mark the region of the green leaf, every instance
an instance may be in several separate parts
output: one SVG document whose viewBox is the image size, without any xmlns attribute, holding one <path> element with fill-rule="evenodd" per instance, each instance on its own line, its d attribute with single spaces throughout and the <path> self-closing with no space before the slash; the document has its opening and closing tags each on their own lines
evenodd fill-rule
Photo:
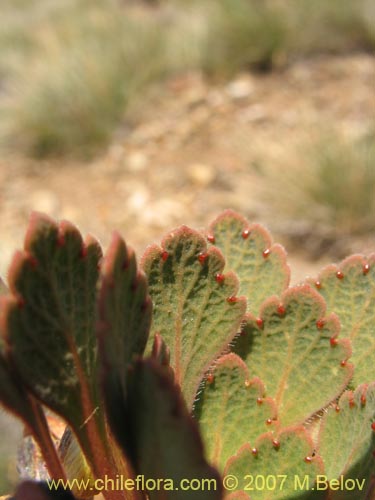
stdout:
<svg viewBox="0 0 375 500">
<path fill-rule="evenodd" d="M 318 450 L 324 461 L 326 478 L 332 482 L 349 486 L 339 487 L 336 493 L 329 497 L 333 499 L 351 499 L 356 500 L 374 498 L 369 496 L 369 489 L 374 487 L 372 479 L 375 475 L 375 461 L 374 457 L 375 443 L 375 381 L 369 385 L 364 384 L 358 387 L 355 392 L 347 391 L 342 395 L 337 405 L 328 409 L 321 426 L 318 441 Z M 349 489 L 354 482 L 354 489 Z"/>
<path fill-rule="evenodd" d="M 9 272 L 9 283 L 13 297 L 8 297 L 5 307 L 5 329 L 12 356 L 22 377 L 41 400 L 57 412 L 68 418 L 75 426 L 80 426 L 87 416 L 87 411 L 92 412 L 94 408 L 85 408 L 88 399 L 92 399 L 95 391 L 96 373 L 96 348 L 94 331 L 96 296 L 96 285 L 98 277 L 98 265 L 101 254 L 97 243 L 91 241 L 85 246 L 78 231 L 68 223 L 61 223 L 60 227 L 48 219 L 35 214 L 31 221 L 25 244 L 25 251 L 16 254 Z"/>
<path fill-rule="evenodd" d="M 176 500 L 194 498 L 205 500 L 220 500 L 222 491 L 220 476 L 213 468 L 208 465 L 204 457 L 202 444 L 196 424 L 188 412 L 180 391 L 170 375 L 153 359 L 137 361 L 129 375 L 129 387 L 127 405 L 127 420 L 129 442 L 124 444 L 124 448 L 130 453 L 137 473 L 148 479 L 148 493 L 150 499 Z M 192 480 L 197 490 L 183 490 Z M 154 486 L 159 480 L 159 487 Z M 202 480 L 210 481 L 202 484 Z"/>
<path fill-rule="evenodd" d="M 192 405 L 198 388 L 204 373 L 219 354 L 225 350 L 239 329 L 246 306 L 245 299 L 236 297 L 239 282 L 233 273 L 223 275 L 224 261 L 220 252 L 212 246 L 208 251 L 204 239 L 199 233 L 186 227 L 181 227 L 167 236 L 162 243 L 162 248 L 155 246 L 150 247 L 143 257 L 142 264 L 147 276 L 154 307 L 153 313 L 152 334 L 160 333 L 170 349 L 171 357 L 171 365 L 175 371 L 177 383 L 181 385 L 188 406 Z"/>
<path fill-rule="evenodd" d="M 206 450 L 209 460 L 222 471 L 228 459 L 245 443 L 254 444 L 256 438 L 270 429 L 270 425 L 274 428 L 276 416 L 276 408 L 273 401 L 268 398 L 264 398 L 264 386 L 259 378 L 250 379 L 246 365 L 239 357 L 232 353 L 222 357 L 218 360 L 212 373 L 207 380 L 196 409 L 196 415 L 198 419 Z"/>
<path fill-rule="evenodd" d="M 9 285 L 12 296 L 5 297 L 2 321 L 10 356 L 24 382 L 38 399 L 64 418 L 72 427 L 78 438 L 87 458 L 97 477 L 110 471 L 106 446 L 106 436 L 98 386 L 96 337 L 95 332 L 98 271 L 101 251 L 97 242 L 90 238 L 84 243 L 78 230 L 68 222 L 63 222 L 58 225 L 45 216 L 33 214 L 25 241 L 25 251 L 16 253 L 9 272 Z M 121 498 L 120 494 L 115 493 L 116 498 Z"/>
<path fill-rule="evenodd" d="M 240 294 L 248 297 L 248 308 L 253 314 L 257 314 L 262 303 L 269 297 L 273 295 L 280 295 L 288 286 L 290 278 L 290 270 L 286 262 L 286 253 L 283 247 L 277 244 L 272 244 L 272 238 L 265 228 L 258 224 L 250 224 L 247 219 L 230 210 L 226 210 L 210 226 L 208 237 L 223 253 L 226 260 L 225 270 L 231 270 L 236 273 L 240 281 Z"/>
<path fill-rule="evenodd" d="M 147 284 L 144 274 L 138 270 L 134 252 L 126 247 L 125 243 L 118 234 L 114 234 L 112 241 L 104 260 L 102 271 L 102 280 L 99 298 L 99 324 L 98 329 L 104 393 L 108 417 L 115 435 L 121 434 L 124 430 L 124 426 L 119 409 L 125 398 L 127 373 L 129 365 L 135 357 L 142 355 L 147 342 L 151 320 L 151 300 L 147 293 Z"/>
<path fill-rule="evenodd" d="M 273 297 L 266 301 L 261 308 L 259 320 L 250 315 L 241 335 L 236 339 L 233 350 L 244 359 L 252 374 L 261 378 L 265 385 L 266 395 L 275 399 L 278 409 L 278 416 L 283 426 L 294 423 L 301 423 L 320 409 L 325 407 L 342 393 L 352 376 L 353 368 L 347 360 L 351 354 L 350 343 L 347 339 L 338 339 L 339 323 L 336 315 L 325 316 L 325 305 L 322 297 L 309 286 L 306 285 L 289 289 L 282 295 L 281 300 Z"/>
<path fill-rule="evenodd" d="M 353 352 L 351 359 L 355 367 L 354 379 L 352 383 L 354 387 L 361 383 L 368 382 L 375 379 L 375 365 L 373 358 L 375 351 L 375 337 L 374 333 L 375 315 L 375 253 L 367 259 L 358 255 L 351 256 L 338 265 L 330 265 L 321 272 L 317 280 L 312 281 L 318 289 L 319 293 L 324 297 L 329 312 L 334 312 L 340 317 L 342 335 L 351 339 Z"/>
<path fill-rule="evenodd" d="M 242 491 L 240 498 L 245 498 L 243 494 L 244 490 L 251 500 L 285 500 L 300 499 L 302 490 L 311 490 L 314 486 L 316 476 L 322 473 L 323 465 L 320 457 L 314 454 L 312 441 L 302 427 L 284 429 L 277 435 L 270 433 L 260 436 L 253 448 L 247 444 L 240 449 L 237 454 L 229 460 L 224 472 L 224 485 L 228 482 L 232 490 L 233 480 L 238 482 L 237 489 Z"/>
</svg>

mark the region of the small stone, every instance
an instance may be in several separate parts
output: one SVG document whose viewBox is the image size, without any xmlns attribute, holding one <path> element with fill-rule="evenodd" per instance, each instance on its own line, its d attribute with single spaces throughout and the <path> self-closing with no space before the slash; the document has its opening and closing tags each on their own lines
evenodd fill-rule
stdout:
<svg viewBox="0 0 375 500">
<path fill-rule="evenodd" d="M 37 211 L 45 213 L 52 217 L 60 217 L 60 202 L 58 198 L 54 192 L 47 190 L 38 190 L 31 194 L 29 204 L 30 202 L 31 209 Z"/>
<path fill-rule="evenodd" d="M 123 159 L 124 155 L 124 147 L 121 145 L 117 144 L 113 144 L 110 148 L 109 150 L 108 157 L 114 164 L 116 164 L 120 163 Z M 107 165 L 104 166 L 107 167 Z"/>
<path fill-rule="evenodd" d="M 239 120 L 244 123 L 255 123 L 265 121 L 267 118 L 267 114 L 265 109 L 263 105 L 259 104 L 254 104 L 240 111 Z"/>
<path fill-rule="evenodd" d="M 156 228 L 164 228 L 172 225 L 186 216 L 186 213 L 183 204 L 176 200 L 167 198 L 164 198 L 153 202 L 149 202 L 139 214 L 140 221 L 144 224 Z"/>
<path fill-rule="evenodd" d="M 193 164 L 188 167 L 188 174 L 189 178 L 192 182 L 198 186 L 202 187 L 206 187 L 210 185 L 214 181 L 215 177 L 215 169 L 210 165 L 196 163 L 198 164 Z"/>
<path fill-rule="evenodd" d="M 254 92 L 254 85 L 248 77 L 241 77 L 235 80 L 234 80 L 227 85 L 226 90 L 228 94 L 232 99 L 237 100 L 241 100 L 246 98 Z"/>
<path fill-rule="evenodd" d="M 143 152 L 139 151 L 136 151 L 129 153 L 126 158 L 126 163 L 127 169 L 131 172 L 135 173 L 137 172 L 141 172 L 145 170 L 148 164 L 148 158 Z"/>
<path fill-rule="evenodd" d="M 131 194 L 130 195 L 126 202 L 126 206 L 128 210 L 132 213 L 138 213 L 139 211 L 144 209 L 150 197 L 148 190 L 141 188 Z"/>
<path fill-rule="evenodd" d="M 207 101 L 208 105 L 212 108 L 218 108 L 224 105 L 225 105 L 227 99 L 228 99 L 223 93 L 216 89 L 212 89 L 214 90 L 209 91 L 207 95 Z"/>
</svg>

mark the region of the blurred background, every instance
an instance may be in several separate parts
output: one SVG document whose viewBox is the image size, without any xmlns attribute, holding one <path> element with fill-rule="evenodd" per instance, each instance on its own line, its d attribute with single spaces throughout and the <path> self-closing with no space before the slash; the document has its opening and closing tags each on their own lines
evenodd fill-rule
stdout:
<svg viewBox="0 0 375 500">
<path fill-rule="evenodd" d="M 375 252 L 375 1 L 371 0 L 63 0 L 0 0 L 0 273 L 4 278 L 13 252 L 20 247 L 31 210 L 40 210 L 55 218 L 72 220 L 84 233 L 91 232 L 99 238 L 105 248 L 115 228 L 140 255 L 147 244 L 159 240 L 165 231 L 183 223 L 204 228 L 224 208 L 236 209 L 253 221 L 264 223 L 289 251 L 293 283 L 315 273 L 321 266 L 353 252 Z M 17 479 L 15 464 L 17 445 L 21 429 L 14 419 L 0 413 L 0 495 L 10 490 Z"/>
</svg>

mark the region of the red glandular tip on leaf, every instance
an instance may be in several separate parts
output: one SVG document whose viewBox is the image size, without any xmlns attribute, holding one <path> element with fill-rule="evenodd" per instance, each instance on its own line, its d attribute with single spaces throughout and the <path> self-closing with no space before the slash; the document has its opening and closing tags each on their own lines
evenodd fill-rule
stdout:
<svg viewBox="0 0 375 500">
<path fill-rule="evenodd" d="M 218 273 L 215 275 L 215 279 L 217 283 L 222 284 L 224 282 L 225 278 L 224 274 L 220 273 Z"/>
<path fill-rule="evenodd" d="M 81 250 L 80 255 L 81 259 L 85 259 L 87 257 L 88 253 L 87 247 L 84 245 L 83 244 Z"/>
<path fill-rule="evenodd" d="M 209 368 L 216 357 L 226 350 L 239 330 L 246 308 L 246 298 L 237 295 L 239 288 L 238 278 L 233 272 L 223 273 L 225 262 L 222 253 L 214 246 L 207 247 L 207 242 L 201 233 L 182 225 L 162 238 L 161 246 L 153 245 L 147 249 L 141 261 L 141 265 L 147 275 L 150 294 L 155 305 L 152 328 L 161 334 L 171 349 L 171 363 L 175 372 L 176 382 L 180 384 L 189 405 L 193 404 L 202 376 Z M 199 343 L 199 357 L 195 356 L 192 364 L 189 350 L 181 349 L 187 335 L 189 339 L 188 345 L 194 350 Z M 160 256 L 163 251 L 169 253 L 168 266 L 163 266 Z M 184 313 L 190 301 L 196 302 L 189 316 Z M 207 315 L 211 321 L 194 321 L 200 314 Z M 177 342 L 174 331 L 177 323 L 182 325 Z M 164 282 L 169 282 L 170 287 L 163 287 Z M 201 340 L 206 334 L 207 342 Z M 181 307 L 175 305 L 179 299 Z M 188 288 L 190 296 L 185 296 Z"/>
<path fill-rule="evenodd" d="M 286 252 L 280 244 L 273 244 L 271 236 L 265 228 L 258 224 L 250 224 L 246 218 L 231 210 L 226 210 L 210 224 L 209 234 L 214 235 L 216 246 L 224 253 L 227 268 L 233 270 L 238 275 L 241 284 L 240 293 L 252 299 L 249 303 L 249 311 L 256 314 L 261 304 L 267 297 L 280 294 L 288 287 L 290 279 L 290 270 L 286 260 Z"/>
<path fill-rule="evenodd" d="M 275 397 L 278 404 L 281 402 L 279 419 L 284 425 L 301 422 L 320 409 L 330 404 L 346 387 L 353 374 L 353 366 L 348 360 L 351 355 L 351 344 L 349 339 L 338 339 L 340 324 L 338 317 L 332 313 L 327 315 L 325 301 L 317 291 L 307 284 L 286 290 L 281 297 L 271 297 L 264 302 L 260 309 L 260 316 L 264 322 L 262 330 L 258 327 L 263 325 L 253 314 L 247 314 L 244 330 L 249 334 L 245 337 L 236 337 L 232 350 L 245 359 L 249 370 L 253 369 L 257 375 L 263 378 L 269 395 Z M 292 373 L 284 367 L 290 366 L 294 353 L 282 355 L 282 346 L 284 341 L 290 345 L 306 343 L 305 350 L 311 344 L 311 355 L 316 361 L 310 366 L 296 366 Z M 314 398 L 306 399 L 306 404 L 298 404 L 303 397 L 303 383 L 297 384 L 294 380 L 307 377 L 312 385 L 317 373 L 321 375 L 322 369 L 331 381 L 326 387 L 314 393 Z M 284 317 L 280 317 L 280 300 L 287 313 Z M 339 370 L 335 368 L 345 359 L 345 365 Z M 248 347 L 249 342 L 252 350 L 249 355 Z M 335 352 L 330 349 L 337 346 Z M 319 373 L 316 366 L 320 364 Z M 287 338 L 284 332 L 289 334 Z M 287 413 L 286 407 L 290 408 Z"/>
<path fill-rule="evenodd" d="M 337 337 L 336 336 L 332 336 L 330 339 L 330 343 L 331 347 L 334 347 L 338 345 L 339 343 L 339 341 Z"/>
<path fill-rule="evenodd" d="M 244 229 L 242 233 L 242 237 L 243 239 L 247 239 L 249 236 L 251 231 L 248 229 Z"/>
<path fill-rule="evenodd" d="M 317 319 L 316 325 L 319 330 L 323 329 L 324 328 L 326 323 L 325 321 L 326 320 L 322 318 L 318 320 Z"/>
<path fill-rule="evenodd" d="M 264 322 L 262 318 L 257 318 L 256 321 L 256 323 L 259 329 L 263 329 L 264 325 Z"/>
<path fill-rule="evenodd" d="M 206 262 L 208 258 L 208 253 L 202 252 L 198 255 L 198 260 L 200 263 L 200 264 L 204 265 Z"/>
<path fill-rule="evenodd" d="M 353 255 L 345 259 L 337 265 L 329 265 L 322 270 L 317 278 L 323 285 L 321 293 L 327 303 L 328 309 L 337 313 L 340 319 L 342 327 L 342 336 L 347 337 L 351 340 L 353 348 L 353 361 L 355 368 L 352 382 L 354 387 L 367 380 L 373 380 L 375 376 L 374 364 L 370 360 L 368 352 L 372 351 L 375 345 L 374 337 L 371 333 L 371 328 L 375 299 L 375 285 L 373 269 L 375 262 L 375 253 L 367 256 L 359 255 Z"/>
<path fill-rule="evenodd" d="M 283 304 L 279 304 L 277 308 L 277 314 L 282 317 L 285 316 L 286 312 L 286 309 Z"/>
<path fill-rule="evenodd" d="M 263 250 L 262 254 L 264 258 L 266 258 L 270 255 L 271 251 L 268 247 L 267 249 Z"/>
</svg>

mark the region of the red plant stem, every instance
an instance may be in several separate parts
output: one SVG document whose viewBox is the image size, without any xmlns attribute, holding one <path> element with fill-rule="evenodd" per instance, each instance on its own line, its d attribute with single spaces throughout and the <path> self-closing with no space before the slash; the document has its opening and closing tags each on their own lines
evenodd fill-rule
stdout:
<svg viewBox="0 0 375 500">
<path fill-rule="evenodd" d="M 96 411 L 99 409 L 94 407 L 88 383 L 83 371 L 75 346 L 72 343 L 71 350 L 75 362 L 76 372 L 80 381 L 81 394 L 83 410 L 87 420 L 81 425 L 79 432 L 76 427 L 76 434 L 82 448 L 85 452 L 86 458 L 91 467 L 93 474 L 96 479 L 114 478 L 119 474 L 126 474 L 129 470 L 120 470 L 106 438 L 106 432 L 99 432 L 105 430 L 105 421 L 101 413 Z M 135 491 L 104 491 L 103 489 L 102 494 L 106 500 L 139 500 L 141 497 L 140 493 Z"/>
<path fill-rule="evenodd" d="M 34 438 L 39 446 L 41 451 L 51 478 L 66 480 L 66 475 L 64 469 L 60 460 L 52 439 L 44 412 L 40 404 L 31 396 L 29 396 L 31 406 L 33 410 L 33 414 L 35 419 L 30 429 Z"/>
<path fill-rule="evenodd" d="M 119 470 L 112 453 L 108 446 L 104 443 L 100 437 L 99 428 L 99 424 L 95 415 L 86 422 L 85 426 L 87 440 L 91 446 L 91 464 L 95 478 L 105 479 L 105 477 L 110 478 L 114 478 L 118 475 L 122 475 L 127 478 L 132 478 L 133 474 L 129 472 L 130 467 L 123 467 Z M 122 491 L 110 490 L 104 491 L 100 491 L 106 500 L 140 500 L 142 497 L 140 492 L 128 490 Z M 123 465 L 126 463 L 124 458 Z"/>
</svg>

